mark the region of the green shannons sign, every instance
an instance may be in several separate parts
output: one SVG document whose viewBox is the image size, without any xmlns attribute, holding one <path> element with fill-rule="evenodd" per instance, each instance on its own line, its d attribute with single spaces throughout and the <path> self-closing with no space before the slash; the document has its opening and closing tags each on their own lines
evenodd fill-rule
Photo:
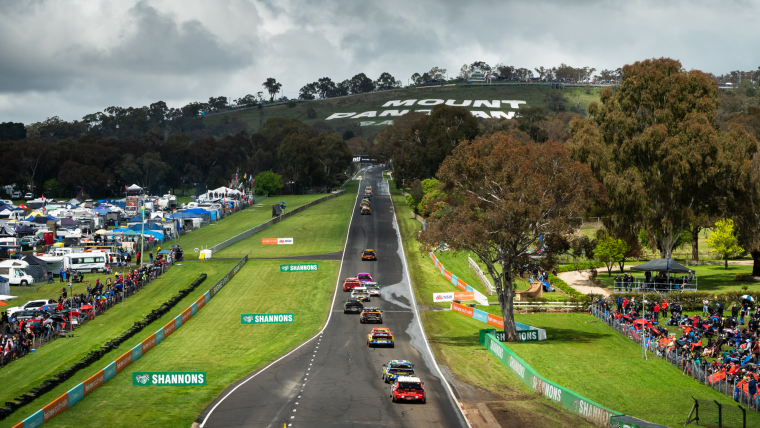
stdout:
<svg viewBox="0 0 760 428">
<path fill-rule="evenodd" d="M 206 385 L 206 372 L 132 372 L 133 386 L 202 386 Z"/>
<path fill-rule="evenodd" d="M 538 331 L 530 330 L 517 330 L 517 332 L 521 342 L 530 341 L 538 341 Z M 495 334 L 500 342 L 505 342 L 505 334 L 503 330 L 497 330 Z"/>
<path fill-rule="evenodd" d="M 283 314 L 241 314 L 241 324 L 262 324 L 285 323 L 290 323 L 294 322 L 294 314 L 290 313 L 285 313 Z"/>
<path fill-rule="evenodd" d="M 280 266 L 280 272 L 297 272 L 314 271 L 318 271 L 318 264 L 285 264 Z"/>
</svg>

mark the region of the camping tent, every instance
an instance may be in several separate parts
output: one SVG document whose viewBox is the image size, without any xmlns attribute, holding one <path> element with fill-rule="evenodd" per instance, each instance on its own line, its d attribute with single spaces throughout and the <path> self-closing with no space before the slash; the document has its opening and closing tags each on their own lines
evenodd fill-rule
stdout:
<svg viewBox="0 0 760 428">
<path fill-rule="evenodd" d="M 28 255 L 22 258 L 22 260 L 28 263 L 29 267 L 24 270 L 34 278 L 35 282 L 41 282 L 46 280 L 45 276 L 47 272 L 47 263 L 43 260 L 31 255 Z"/>
<path fill-rule="evenodd" d="M 687 273 L 689 272 L 689 269 L 681 265 L 673 260 L 661 259 L 654 259 L 644 264 L 631 267 L 631 270 L 643 271 L 658 272 Z"/>
<path fill-rule="evenodd" d="M 5 222 L 0 222 L 0 237 L 15 237 L 16 233 L 12 227 L 7 225 Z"/>
</svg>

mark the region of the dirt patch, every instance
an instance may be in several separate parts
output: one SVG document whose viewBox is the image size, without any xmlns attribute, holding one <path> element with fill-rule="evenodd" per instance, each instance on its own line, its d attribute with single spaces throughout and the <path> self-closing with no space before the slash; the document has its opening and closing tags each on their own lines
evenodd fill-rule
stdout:
<svg viewBox="0 0 760 428">
<path fill-rule="evenodd" d="M 590 424 L 578 417 L 571 417 L 556 409 L 535 399 L 528 399 L 517 401 L 496 401 L 485 403 L 490 411 L 494 419 L 504 428 L 544 428 L 546 427 L 559 428 L 590 427 Z"/>
<path fill-rule="evenodd" d="M 418 309 L 420 312 L 429 311 L 446 311 L 450 310 L 449 308 L 437 307 L 428 306 L 424 305 L 417 305 Z"/>
</svg>

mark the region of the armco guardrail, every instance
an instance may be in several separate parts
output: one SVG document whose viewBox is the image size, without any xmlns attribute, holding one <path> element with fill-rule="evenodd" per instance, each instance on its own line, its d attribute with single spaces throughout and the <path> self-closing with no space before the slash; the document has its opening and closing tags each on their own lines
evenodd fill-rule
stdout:
<svg viewBox="0 0 760 428">
<path fill-rule="evenodd" d="M 227 274 L 183 312 L 147 338 L 86 380 L 79 384 L 21 422 L 17 424 L 12 428 L 26 428 L 37 427 L 48 421 L 61 412 L 71 407 L 92 391 L 103 384 L 154 347 L 158 345 L 166 338 L 185 323 L 227 284 L 248 260 L 247 254 Z"/>
<path fill-rule="evenodd" d="M 621 415 L 621 413 L 606 408 L 568 389 L 548 380 L 540 375 L 502 343 L 498 341 L 495 335 L 484 332 L 480 338 L 481 344 L 493 355 L 513 372 L 531 389 L 536 393 L 549 399 L 575 414 L 580 416 L 594 425 L 599 427 L 608 428 L 610 417 Z"/>
<path fill-rule="evenodd" d="M 346 191 L 342 190 L 338 192 L 316 200 L 304 205 L 253 228 L 243 232 L 216 245 L 210 248 L 212 254 L 217 252 L 253 235 L 254 234 L 271 226 L 287 218 L 308 208 L 324 201 L 329 200 L 341 195 Z"/>
</svg>

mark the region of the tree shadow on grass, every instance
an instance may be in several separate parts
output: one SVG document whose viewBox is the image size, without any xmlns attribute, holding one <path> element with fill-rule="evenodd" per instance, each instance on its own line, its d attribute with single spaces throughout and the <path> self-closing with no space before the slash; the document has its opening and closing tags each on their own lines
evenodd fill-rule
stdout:
<svg viewBox="0 0 760 428">
<path fill-rule="evenodd" d="M 613 337 L 616 333 L 612 331 L 608 332 L 590 332 L 581 330 L 566 328 L 545 328 L 547 335 L 547 340 L 532 342 L 538 345 L 548 345 L 559 342 L 566 343 L 592 343 L 596 341 Z M 479 337 L 479 331 L 468 334 L 448 335 L 442 335 L 431 338 L 431 341 L 438 344 L 449 346 L 463 347 L 480 346 Z M 490 326 L 484 328 L 490 328 Z"/>
</svg>

